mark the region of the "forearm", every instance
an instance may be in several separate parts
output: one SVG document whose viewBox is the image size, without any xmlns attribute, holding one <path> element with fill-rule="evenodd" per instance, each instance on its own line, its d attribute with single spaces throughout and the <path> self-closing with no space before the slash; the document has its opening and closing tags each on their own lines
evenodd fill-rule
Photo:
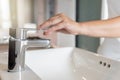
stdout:
<svg viewBox="0 0 120 80">
<path fill-rule="evenodd" d="M 85 22 L 80 22 L 79 25 L 80 25 L 79 34 L 90 36 L 95 37 L 120 37 L 120 17 L 115 17 L 117 18 L 114 18 L 106 20 L 91 21 Z"/>
</svg>

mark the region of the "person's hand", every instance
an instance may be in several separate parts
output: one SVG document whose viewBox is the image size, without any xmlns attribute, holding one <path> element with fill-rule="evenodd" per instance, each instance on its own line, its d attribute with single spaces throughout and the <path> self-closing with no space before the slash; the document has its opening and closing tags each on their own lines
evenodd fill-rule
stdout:
<svg viewBox="0 0 120 80">
<path fill-rule="evenodd" d="M 79 27 L 80 27 L 79 23 L 76 22 L 69 18 L 63 14 L 61 13 L 62 14 L 58 14 L 49 19 L 43 23 L 39 26 L 38 25 L 38 29 L 42 29 L 45 30 L 44 35 L 48 35 L 52 33 L 52 32 L 56 32 L 55 31 L 64 33 L 68 34 L 72 34 L 77 35 L 79 32 Z"/>
</svg>

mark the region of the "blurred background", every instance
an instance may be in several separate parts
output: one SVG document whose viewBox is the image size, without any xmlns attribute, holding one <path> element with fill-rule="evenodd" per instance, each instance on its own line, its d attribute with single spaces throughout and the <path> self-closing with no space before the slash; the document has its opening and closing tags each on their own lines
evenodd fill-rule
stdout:
<svg viewBox="0 0 120 80">
<path fill-rule="evenodd" d="M 79 21 L 77 22 L 83 21 L 94 20 L 103 19 L 107 19 L 107 5 L 106 0 L 0 0 L 0 51 L 6 50 L 7 49 L 9 34 L 9 28 L 19 28 L 26 27 L 35 28 L 40 24 L 52 16 L 58 13 L 63 13 L 74 20 Z M 51 39 L 53 44 L 58 46 L 61 47 L 67 47 L 65 46 L 74 47 L 78 47 L 82 48 L 95 52 L 104 39 L 102 38 L 95 38 L 84 36 L 78 35 L 78 36 L 62 34 L 63 33 L 54 33 L 49 36 L 46 37 L 50 39 Z"/>
<path fill-rule="evenodd" d="M 62 13 L 64 13 L 73 19 L 75 19 L 75 0 L 0 0 L 0 43 L 6 43 L 7 39 L 9 35 L 9 28 L 14 27 L 12 28 L 23 27 L 35 27 L 37 26 L 52 16 L 58 13 L 64 12 Z M 63 44 L 59 44 L 62 42 L 58 42 L 55 40 L 58 38 L 59 40 L 59 41 L 64 41 L 63 40 L 63 38 L 67 36 L 63 36 L 62 39 L 62 40 L 61 39 L 59 36 L 57 37 L 56 34 L 55 33 L 47 37 L 51 38 L 54 43 L 59 45 L 60 46 L 65 46 L 63 42 Z M 67 42 L 69 41 L 65 42 L 69 45 L 67 46 L 75 45 L 73 40 L 70 39 L 70 44 Z M 63 34 L 59 34 L 57 35 L 62 35 Z M 66 39 L 68 40 L 69 38 Z"/>
</svg>

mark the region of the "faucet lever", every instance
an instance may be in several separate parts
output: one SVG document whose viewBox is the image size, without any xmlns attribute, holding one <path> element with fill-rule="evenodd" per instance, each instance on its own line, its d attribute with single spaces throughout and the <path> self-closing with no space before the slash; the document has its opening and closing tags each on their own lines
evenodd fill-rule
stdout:
<svg viewBox="0 0 120 80">
<path fill-rule="evenodd" d="M 10 28 L 10 32 L 9 30 L 10 37 L 11 36 L 17 39 L 26 39 L 27 37 L 27 32 L 30 31 L 38 31 L 36 29 L 30 28 L 16 28 L 18 29 L 14 28 Z"/>
</svg>

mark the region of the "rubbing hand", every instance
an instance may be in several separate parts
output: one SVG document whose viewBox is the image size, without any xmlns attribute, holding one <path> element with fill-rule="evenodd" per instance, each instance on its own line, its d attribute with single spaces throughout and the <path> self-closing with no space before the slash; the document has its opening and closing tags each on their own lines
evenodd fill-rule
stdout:
<svg viewBox="0 0 120 80">
<path fill-rule="evenodd" d="M 50 33 L 57 31 L 55 32 L 60 32 L 68 34 L 72 34 L 77 35 L 79 32 L 79 27 L 80 27 L 79 23 L 78 23 L 74 21 L 68 17 L 61 13 L 62 14 L 58 14 L 49 19 L 43 23 L 39 26 L 38 25 L 38 29 L 41 29 L 45 30 L 44 33 L 44 35 L 47 35 L 52 34 Z"/>
</svg>

